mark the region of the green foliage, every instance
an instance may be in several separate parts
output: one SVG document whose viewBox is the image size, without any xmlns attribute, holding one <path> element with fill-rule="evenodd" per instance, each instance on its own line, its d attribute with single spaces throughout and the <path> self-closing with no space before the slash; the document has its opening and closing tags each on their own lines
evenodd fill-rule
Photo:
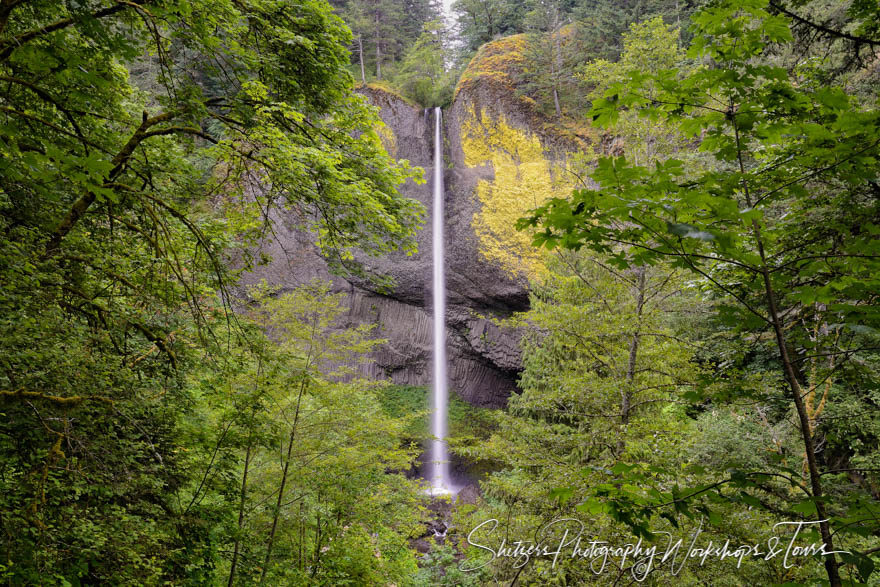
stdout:
<svg viewBox="0 0 880 587">
<path fill-rule="evenodd" d="M 780 53 L 792 67 L 799 66 L 808 68 L 824 82 L 845 84 L 856 96 L 860 94 L 871 100 L 877 99 L 876 84 L 876 69 L 869 65 L 875 60 L 880 43 L 880 5 L 870 0 L 858 0 L 840 4 L 802 0 L 774 1 L 769 3 L 769 9 L 788 16 L 796 42 Z"/>
<path fill-rule="evenodd" d="M 422 442 L 429 438 L 430 434 L 427 416 L 430 408 L 430 391 L 428 387 L 420 386 L 389 385 L 380 391 L 380 400 L 385 411 L 391 417 L 408 421 L 407 432 L 408 437 L 415 441 Z M 453 393 L 449 397 L 448 416 L 449 437 L 454 440 L 483 438 L 489 434 L 493 425 L 492 410 L 476 407 L 466 402 Z"/>
<path fill-rule="evenodd" d="M 693 64 L 687 61 L 684 52 L 678 45 L 679 30 L 665 24 L 661 17 L 654 17 L 639 24 L 633 24 L 623 36 L 623 50 L 618 61 L 614 62 L 598 59 L 582 64 L 576 74 L 581 84 L 590 90 L 586 95 L 589 102 L 600 100 L 611 86 L 624 83 L 630 71 L 637 70 L 645 76 L 678 67 L 682 73 L 693 70 Z M 608 130 L 613 131 L 616 140 L 631 162 L 643 165 L 649 165 L 673 156 L 687 162 L 691 169 L 705 168 L 709 156 L 691 152 L 690 139 L 673 124 L 661 119 L 651 119 L 641 116 L 636 109 L 620 113 Z M 649 100 L 656 95 L 656 88 L 647 83 L 642 90 Z"/>
<path fill-rule="evenodd" d="M 420 587 L 475 587 L 479 585 L 483 585 L 488 578 L 484 572 L 466 572 L 459 569 L 460 559 L 456 550 L 448 544 L 439 544 L 435 543 L 429 552 L 423 556 L 418 573 L 414 577 L 413 584 Z"/>
<path fill-rule="evenodd" d="M 331 2 L 351 29 L 353 34 L 351 61 L 357 77 L 364 83 L 374 80 L 388 79 L 393 76 L 398 64 L 413 50 L 413 46 L 419 43 L 426 28 L 442 17 L 438 3 L 431 0 L 332 0 Z"/>
<path fill-rule="evenodd" d="M 561 7 L 553 2 L 546 5 L 539 4 L 527 17 L 527 22 L 531 23 L 522 71 L 519 76 L 517 91 L 535 100 L 544 114 L 554 114 L 558 119 L 564 112 L 580 106 L 579 94 L 572 74 L 576 62 L 582 58 L 581 47 L 576 41 L 575 26 L 566 26 L 561 14 Z"/>
<path fill-rule="evenodd" d="M 204 584 L 212 581 L 226 554 L 218 549 L 237 513 L 221 496 L 235 495 L 235 456 L 224 443 L 238 435 L 248 410 L 222 419 L 228 405 L 218 401 L 216 413 L 205 403 L 215 395 L 198 382 L 211 379 L 228 391 L 242 374 L 260 372 L 252 363 L 260 331 L 234 317 L 229 290 L 236 271 L 253 265 L 249 246 L 269 228 L 264 220 L 284 210 L 299 228 L 315 230 L 323 251 L 337 268 L 350 267 L 354 248 L 376 253 L 396 248 L 412 251 L 422 208 L 395 191 L 414 171 L 388 158 L 375 131 L 377 116 L 353 90 L 347 67 L 350 32 L 324 2 L 308 0 L 294 6 L 284 2 L 5 3 L 0 9 L 0 245 L 0 516 L 4 572 L 11 584 Z M 315 407 L 330 409 L 337 402 L 378 413 L 375 402 L 354 385 L 329 388 Z M 326 529 L 326 521 L 314 522 L 314 512 L 357 495 L 355 490 L 310 499 L 310 524 Z M 390 479 L 375 499 L 407 492 L 406 485 Z M 381 484 L 385 478 L 369 467 L 351 482 Z M 360 437 L 341 426 L 336 439 L 355 444 Z M 400 544 L 399 535 L 382 530 L 377 540 Z M 396 444 L 388 459 L 401 467 L 404 460 Z M 323 461 L 327 471 L 339 471 L 340 461 Z M 271 426 L 261 420 L 255 443 Z"/>
<path fill-rule="evenodd" d="M 685 30 L 692 12 L 704 3 L 692 0 L 669 0 L 625 1 L 594 0 L 592 1 L 576 2 L 572 12 L 574 17 L 579 23 L 579 35 L 587 53 L 591 57 L 615 61 L 620 57 L 626 44 L 625 36 L 633 25 L 644 23 L 659 16 L 666 23 Z M 687 40 L 687 31 L 683 34 Z"/>
<path fill-rule="evenodd" d="M 272 584 L 308 584 L 317 582 L 368 584 L 399 581 L 415 571 L 415 560 L 405 541 L 416 530 L 419 495 L 416 484 L 391 471 L 406 471 L 419 451 L 414 443 L 405 442 L 406 421 L 386 416 L 380 400 L 383 392 L 378 384 L 354 377 L 351 369 L 381 340 L 370 338 L 370 328 L 342 329 L 337 322 L 346 308 L 340 305 L 341 294 L 330 294 L 326 284 L 315 283 L 273 299 L 261 291 L 252 292 L 257 305 L 252 318 L 265 334 L 253 362 L 243 364 L 237 373 L 218 373 L 215 378 L 198 383 L 205 400 L 200 428 L 209 423 L 207 448 L 193 468 L 204 471 L 204 481 L 187 500 L 199 508 L 208 502 L 239 515 L 227 517 L 217 538 L 221 552 L 229 553 L 218 566 L 218 577 L 234 576 L 240 582 L 268 581 Z"/>
<path fill-rule="evenodd" d="M 468 528 L 487 518 L 505 519 L 504 534 L 524 538 L 552 519 L 574 514 L 572 496 L 583 496 L 604 483 L 606 474 L 624 461 L 671 465 L 677 462 L 684 424 L 675 403 L 697 378 L 697 369 L 691 360 L 693 344 L 674 330 L 674 314 L 684 309 L 686 298 L 680 273 L 657 267 L 618 272 L 586 254 L 566 252 L 553 259 L 547 279 L 534 284 L 530 310 L 521 317 L 527 332 L 524 342 L 522 393 L 511 398 L 508 413 L 498 415 L 498 430 L 487 440 L 456 449 L 469 457 L 494 462 L 497 470 L 482 484 L 488 503 L 461 521 Z M 590 531 L 607 540 L 623 535 L 624 529 L 589 515 Z M 490 567 L 498 580 L 509 580 L 516 572 L 506 560 L 494 561 Z M 522 576 L 530 580 L 551 576 L 551 570 L 530 564 Z M 567 564 L 568 579 L 588 576 L 590 571 Z"/>
<path fill-rule="evenodd" d="M 566 2 L 530 2 L 518 30 L 526 31 L 528 40 L 524 47 L 521 70 L 516 73 L 516 93 L 528 98 L 544 115 L 555 116 L 558 125 L 567 117 L 580 119 L 589 109 L 588 95 L 597 96 L 597 86 L 607 86 L 615 76 L 623 73 L 636 66 L 643 72 L 653 71 L 660 65 L 671 68 L 670 57 L 677 63 L 683 61 L 683 54 L 679 54 L 680 31 L 692 9 L 688 5 L 668 2 L 650 3 L 639 2 L 632 6 L 620 6 L 619 2 L 609 3 L 601 2 L 588 5 Z M 612 31 L 603 33 L 598 21 L 602 20 L 604 14 L 615 21 Z"/>
<path fill-rule="evenodd" d="M 792 41 L 787 18 L 769 13 L 764 2 L 718 2 L 694 15 L 695 37 L 689 54 L 706 65 L 689 72 L 674 67 L 649 74 L 631 69 L 621 83 L 611 85 L 593 107 L 593 119 L 600 124 L 616 123 L 625 111 L 638 110 L 645 117 L 674 125 L 717 160 L 710 169 L 697 169 L 678 159 L 636 163 L 624 157 L 601 157 L 592 178 L 600 189 L 577 191 L 570 200 L 552 200 L 520 225 L 539 227 L 535 243 L 550 248 L 591 248 L 619 270 L 668 261 L 693 273 L 717 301 L 719 323 L 771 353 L 780 382 L 760 392 L 777 406 L 787 398 L 797 422 L 805 474 L 803 490 L 816 507 L 810 515 L 792 498 L 785 507 L 816 519 L 833 518 L 820 526 L 822 539 L 830 548 L 835 524 L 844 531 L 863 508 L 858 494 L 829 493 L 822 477 L 834 468 L 831 455 L 821 451 L 823 434 L 833 435 L 834 425 L 821 417 L 838 383 L 871 406 L 873 401 L 848 377 L 837 377 L 842 369 L 864 372 L 877 320 L 874 304 L 878 290 L 876 236 L 877 201 L 873 186 L 880 152 L 880 116 L 875 108 L 865 108 L 838 87 L 820 85 L 774 64 L 767 47 Z M 641 519 L 661 503 L 686 504 L 673 491 L 672 499 L 627 495 L 611 486 L 606 493 L 616 518 L 644 530 Z M 772 471 L 749 474 L 736 472 L 725 481 L 747 490 L 761 491 L 760 475 L 803 476 L 782 465 Z M 834 556 L 823 557 L 829 582 L 841 583 Z M 852 550 L 863 543 L 838 535 Z M 877 533 L 876 522 L 864 519 L 870 533 Z M 859 490 L 870 492 L 871 482 L 864 482 Z"/>
<path fill-rule="evenodd" d="M 465 48 L 469 51 L 476 51 L 480 46 L 497 38 L 517 33 L 523 32 L 522 23 L 527 10 L 525 3 L 508 0 L 455 0 L 452 4 L 452 9 L 455 14 L 461 30 L 460 34 L 465 42 Z"/>
<path fill-rule="evenodd" d="M 453 74 L 436 4 L 425 0 L 348 0 L 336 3 L 355 35 L 323 0 L 0 2 L 0 525 L 0 580 L 10 584 L 352 584 L 478 584 L 499 580 L 577 585 L 596 578 L 585 561 L 554 569 L 541 560 L 520 571 L 503 559 L 474 574 L 457 568 L 466 546 L 437 545 L 420 563 L 408 542 L 423 532 L 425 497 L 406 475 L 426 438 L 427 390 L 364 380 L 356 367 L 380 342 L 367 327 L 344 327 L 342 297 L 320 282 L 282 293 L 258 287 L 244 300 L 231 296 L 237 274 L 254 267 L 253 246 L 282 216 L 296 231 L 311 231 L 334 270 L 363 273 L 354 252 L 412 251 L 423 208 L 396 192 L 416 171 L 386 154 L 375 109 L 354 93 L 351 74 L 389 79 L 424 106 L 449 104 Z M 690 2 L 456 0 L 466 53 L 499 36 L 527 30 L 483 48 L 467 83 L 490 79 L 561 120 L 592 103 L 591 117 L 627 155 L 602 157 L 570 199 L 553 199 L 522 222 L 554 259 L 532 286 L 532 307 L 518 323 L 526 330 L 521 388 L 505 413 L 476 409 L 453 397 L 450 409 L 450 441 L 457 454 L 491 470 L 477 506 L 459 506 L 453 515 L 460 529 L 503 517 L 510 537 L 525 538 L 555 516 L 580 516 L 601 539 L 625 544 L 634 534 L 656 545 L 661 531 L 688 532 L 705 523 L 706 539 L 754 544 L 779 520 L 829 520 L 808 537 L 845 552 L 787 570 L 779 560 L 673 574 L 662 568 L 654 581 L 714 584 L 876 581 L 880 452 L 878 181 L 880 130 L 874 70 L 862 67 L 877 46 L 877 3 L 854 1 L 834 11 L 818 1 L 714 1 L 692 17 Z M 545 169 L 540 143 L 496 144 L 516 165 L 495 164 L 496 196 L 535 195 L 525 159 Z M 679 49 L 688 19 L 695 24 L 689 55 Z M 594 152 L 570 169 L 592 168 Z M 486 155 L 463 144 L 468 160 Z"/>
<path fill-rule="evenodd" d="M 591 90 L 590 96 L 591 101 L 603 97 L 610 86 L 624 82 L 630 72 L 637 70 L 642 73 L 650 74 L 680 66 L 686 72 L 684 52 L 679 45 L 679 30 L 672 26 L 666 25 L 661 17 L 654 17 L 639 23 L 633 23 L 621 36 L 623 46 L 619 59 L 613 62 L 605 59 L 597 59 L 587 62 L 579 68 L 579 77 Z M 631 145 L 627 152 L 638 145 Z"/>
<path fill-rule="evenodd" d="M 482 45 L 502 37 L 520 33 L 542 31 L 554 31 L 566 25 L 575 25 L 570 29 L 582 58 L 600 58 L 616 60 L 623 49 L 623 35 L 632 24 L 643 22 L 653 16 L 661 16 L 667 23 L 682 27 L 687 24 L 689 16 L 700 3 L 686 0 L 623 0 L 566 0 L 513 2 L 509 0 L 458 0 L 451 5 L 458 23 L 465 53 L 470 55 Z"/>
<path fill-rule="evenodd" d="M 393 79 L 395 85 L 405 95 L 423 107 L 448 106 L 452 99 L 452 92 L 455 80 L 454 72 L 447 70 L 447 64 L 451 61 L 448 56 L 447 44 L 444 40 L 445 32 L 438 20 L 426 24 L 423 33 L 409 49 L 404 56 Z"/>
</svg>

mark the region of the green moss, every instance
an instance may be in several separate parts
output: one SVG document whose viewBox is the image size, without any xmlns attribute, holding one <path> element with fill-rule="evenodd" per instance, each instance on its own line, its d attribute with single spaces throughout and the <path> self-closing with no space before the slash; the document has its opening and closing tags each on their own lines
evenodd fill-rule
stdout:
<svg viewBox="0 0 880 587">
<path fill-rule="evenodd" d="M 356 84 L 356 88 L 361 90 L 365 89 L 382 92 L 398 99 L 417 109 L 421 107 L 410 99 L 403 95 L 399 90 L 395 88 L 387 82 L 382 80 L 378 80 L 370 82 L 365 85 L 361 83 Z"/>
<path fill-rule="evenodd" d="M 524 54 L 528 43 L 526 34 L 520 34 L 507 37 L 484 44 L 480 48 L 463 73 L 456 87 L 454 95 L 457 96 L 459 91 L 479 80 L 491 80 L 507 86 L 512 89 L 515 77 L 522 69 L 524 62 Z"/>
<path fill-rule="evenodd" d="M 390 385 L 383 390 L 380 399 L 383 408 L 390 417 L 411 419 L 406 432 L 412 440 L 423 441 L 430 437 L 429 415 L 430 389 L 425 386 Z M 455 394 L 451 392 L 449 404 L 449 434 L 451 438 L 476 437 L 487 438 L 492 429 L 492 410 L 473 406 L 462 400 Z"/>
</svg>

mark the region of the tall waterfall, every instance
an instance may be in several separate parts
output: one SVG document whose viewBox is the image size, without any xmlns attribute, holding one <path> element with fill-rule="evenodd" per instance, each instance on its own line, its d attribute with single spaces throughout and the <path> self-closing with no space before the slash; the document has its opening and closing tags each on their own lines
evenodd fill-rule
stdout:
<svg viewBox="0 0 880 587">
<path fill-rule="evenodd" d="M 435 113 L 433 200 L 433 285 L 432 289 L 433 301 L 433 352 L 432 419 L 431 432 L 433 437 L 430 454 L 431 464 L 430 472 L 431 494 L 441 494 L 450 492 L 448 447 L 445 441 L 447 434 L 447 407 L 448 399 L 445 316 L 446 300 L 444 225 L 443 147 L 441 139 L 442 110 L 437 106 Z"/>
</svg>

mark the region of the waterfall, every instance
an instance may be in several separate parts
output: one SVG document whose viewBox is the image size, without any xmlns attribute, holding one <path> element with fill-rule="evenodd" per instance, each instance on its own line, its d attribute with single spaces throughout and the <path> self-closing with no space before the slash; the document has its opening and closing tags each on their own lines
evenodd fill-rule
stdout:
<svg viewBox="0 0 880 587">
<path fill-rule="evenodd" d="M 447 407 L 448 399 L 445 316 L 446 300 L 444 224 L 443 148 L 441 138 L 442 113 L 438 106 L 435 110 L 433 201 L 433 285 L 432 289 L 433 301 L 433 356 L 432 413 L 431 432 L 433 436 L 430 453 L 431 465 L 430 474 L 431 494 L 450 493 L 449 464 L 448 449 L 445 440 L 447 433 Z"/>
</svg>

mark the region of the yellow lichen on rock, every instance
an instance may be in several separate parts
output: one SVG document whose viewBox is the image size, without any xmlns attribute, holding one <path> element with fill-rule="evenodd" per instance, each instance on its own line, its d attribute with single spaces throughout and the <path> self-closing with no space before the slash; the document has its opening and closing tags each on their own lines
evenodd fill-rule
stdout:
<svg viewBox="0 0 880 587">
<path fill-rule="evenodd" d="M 480 249 L 486 259 L 499 265 L 512 274 L 535 277 L 544 271 L 543 251 L 532 247 L 532 236 L 526 231 L 516 231 L 515 224 L 517 220 L 552 197 L 563 196 L 571 191 L 572 182 L 567 179 L 563 169 L 548 158 L 539 138 L 522 130 L 511 127 L 503 116 L 495 118 L 471 108 L 462 126 L 462 145 L 466 165 L 473 167 L 489 164 L 494 168 L 494 181 L 480 180 L 475 188 L 480 207 L 474 216 L 472 226 L 480 241 Z"/>
<path fill-rule="evenodd" d="M 385 124 L 381 124 L 375 129 L 386 151 L 391 157 L 396 158 L 397 156 L 397 140 L 393 130 L 391 127 Z"/>
</svg>

